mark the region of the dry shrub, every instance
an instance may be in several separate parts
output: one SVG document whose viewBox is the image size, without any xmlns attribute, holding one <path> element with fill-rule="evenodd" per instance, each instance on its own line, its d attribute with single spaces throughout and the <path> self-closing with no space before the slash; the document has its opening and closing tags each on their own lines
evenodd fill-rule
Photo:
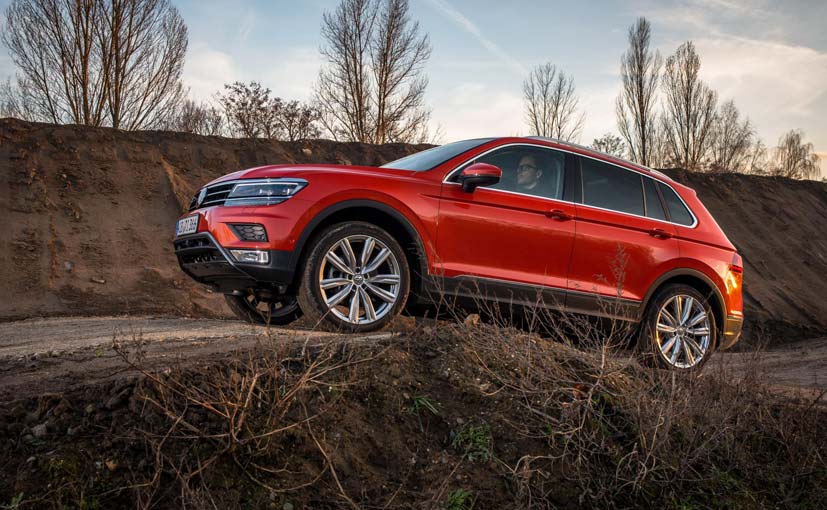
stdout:
<svg viewBox="0 0 827 510">
<path fill-rule="evenodd" d="M 226 494 L 216 493 L 216 489 L 244 478 L 264 490 L 258 492 L 278 501 L 278 495 L 313 485 L 329 472 L 346 501 L 351 501 L 342 488 L 325 446 L 325 437 L 315 434 L 313 424 L 337 403 L 344 389 L 353 380 L 355 367 L 373 359 L 375 349 L 369 346 L 355 353 L 344 344 L 333 340 L 321 345 L 309 346 L 273 338 L 268 330 L 266 340 L 254 350 L 235 354 L 221 363 L 208 363 L 206 369 L 193 367 L 170 370 L 160 374 L 143 368 L 141 350 L 129 352 L 124 345 L 116 345 L 116 349 L 128 363 L 143 373 L 147 381 L 137 392 L 145 408 L 139 412 L 147 417 L 147 426 L 141 433 L 151 452 L 154 477 L 135 486 L 138 508 L 149 508 L 169 499 L 170 487 L 178 487 L 178 505 L 196 508 L 219 508 L 230 500 Z M 287 465 L 286 459 L 295 460 L 295 456 L 285 454 L 285 449 L 302 442 L 301 438 L 310 438 L 304 462 Z"/>
<path fill-rule="evenodd" d="M 487 396 L 495 400 L 502 419 L 513 432 L 512 441 L 543 440 L 543 449 L 529 447 L 517 460 L 500 459 L 501 466 L 512 478 L 523 508 L 549 508 L 562 499 L 576 498 L 583 506 L 618 507 L 660 505 L 671 507 L 752 507 L 779 505 L 786 507 L 817 507 L 827 494 L 827 434 L 821 423 L 825 414 L 817 399 L 793 403 L 788 396 L 772 393 L 763 383 L 756 357 L 737 372 L 720 363 L 699 374 L 680 374 L 639 366 L 627 352 L 616 348 L 625 344 L 608 330 L 579 323 L 578 344 L 553 340 L 523 331 L 480 324 L 457 331 L 467 362 L 481 369 Z"/>
</svg>

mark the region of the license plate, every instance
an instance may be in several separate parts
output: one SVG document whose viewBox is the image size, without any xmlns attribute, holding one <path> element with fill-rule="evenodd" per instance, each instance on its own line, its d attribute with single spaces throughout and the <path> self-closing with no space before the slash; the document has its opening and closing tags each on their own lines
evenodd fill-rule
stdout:
<svg viewBox="0 0 827 510">
<path fill-rule="evenodd" d="M 177 222 L 176 227 L 176 237 L 179 236 L 195 233 L 198 228 L 199 219 L 199 215 L 195 214 L 181 219 Z"/>
</svg>

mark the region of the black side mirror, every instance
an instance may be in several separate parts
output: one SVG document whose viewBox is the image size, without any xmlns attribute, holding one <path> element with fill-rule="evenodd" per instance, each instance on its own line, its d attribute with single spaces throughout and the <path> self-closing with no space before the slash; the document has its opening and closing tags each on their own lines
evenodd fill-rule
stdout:
<svg viewBox="0 0 827 510">
<path fill-rule="evenodd" d="M 498 183 L 502 176 L 502 170 L 494 165 L 483 163 L 474 163 L 467 167 L 460 173 L 459 182 L 462 186 L 464 192 L 471 193 L 479 186 L 490 186 Z"/>
</svg>

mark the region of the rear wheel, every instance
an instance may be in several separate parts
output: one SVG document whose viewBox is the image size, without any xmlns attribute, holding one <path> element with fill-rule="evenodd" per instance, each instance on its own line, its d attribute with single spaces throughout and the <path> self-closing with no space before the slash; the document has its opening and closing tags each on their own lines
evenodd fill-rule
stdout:
<svg viewBox="0 0 827 510">
<path fill-rule="evenodd" d="M 695 370 L 700 368 L 708 359 L 716 343 L 716 328 L 714 315 L 705 297 L 693 287 L 681 284 L 673 284 L 665 287 L 653 297 L 646 312 L 640 340 L 640 348 L 643 359 L 661 368 L 681 370 Z"/>
<path fill-rule="evenodd" d="M 304 265 L 301 285 L 298 298 L 301 308 L 310 319 L 326 328 L 339 331 L 362 332 L 378 330 L 392 320 L 404 306 L 408 295 L 410 277 L 407 262 L 401 246 L 390 234 L 375 225 L 363 222 L 335 224 L 321 233 L 314 241 Z"/>
<path fill-rule="evenodd" d="M 253 292 L 249 292 L 244 295 L 225 295 L 225 299 L 229 307 L 237 317 L 249 323 L 269 325 L 286 325 L 293 322 L 303 315 L 295 296 L 280 296 L 276 298 L 260 299 Z"/>
</svg>

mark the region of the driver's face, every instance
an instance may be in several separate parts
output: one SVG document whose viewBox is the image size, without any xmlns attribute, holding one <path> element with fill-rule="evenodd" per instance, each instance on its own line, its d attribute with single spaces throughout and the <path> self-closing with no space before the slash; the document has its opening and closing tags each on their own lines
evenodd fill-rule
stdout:
<svg viewBox="0 0 827 510">
<path fill-rule="evenodd" d="M 519 161 L 517 169 L 517 185 L 523 187 L 532 187 L 539 179 L 542 174 L 542 170 L 538 166 L 536 159 L 532 156 L 524 156 Z"/>
</svg>

